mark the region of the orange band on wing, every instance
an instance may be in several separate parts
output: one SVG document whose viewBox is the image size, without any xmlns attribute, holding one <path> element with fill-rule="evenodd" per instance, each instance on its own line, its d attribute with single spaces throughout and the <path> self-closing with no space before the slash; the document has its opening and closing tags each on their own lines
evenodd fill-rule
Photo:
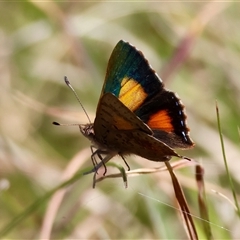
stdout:
<svg viewBox="0 0 240 240">
<path fill-rule="evenodd" d="M 171 122 L 171 119 L 166 110 L 162 110 L 152 115 L 147 123 L 150 128 L 155 129 L 160 129 L 167 132 L 171 132 L 174 131 L 174 128 Z"/>
</svg>

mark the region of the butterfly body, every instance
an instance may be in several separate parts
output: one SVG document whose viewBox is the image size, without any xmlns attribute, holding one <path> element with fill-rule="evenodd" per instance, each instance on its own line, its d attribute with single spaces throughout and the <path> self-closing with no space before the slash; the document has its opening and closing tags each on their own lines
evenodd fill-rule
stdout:
<svg viewBox="0 0 240 240">
<path fill-rule="evenodd" d="M 172 156 L 179 156 L 170 148 L 164 143 L 153 137 L 153 133 L 149 127 L 145 124 L 133 113 L 120 102 L 114 95 L 107 93 L 103 98 L 107 105 L 101 104 L 101 109 L 96 121 L 92 124 L 83 125 L 81 130 L 84 135 L 91 140 L 93 144 L 100 152 L 104 152 L 108 154 L 118 154 L 122 156 L 130 154 L 134 154 L 154 161 L 166 161 Z M 119 117 L 121 116 L 126 117 L 126 119 Z M 106 106 L 106 111 L 103 110 Z M 110 120 L 112 124 L 109 124 Z"/>
<path fill-rule="evenodd" d="M 186 117 L 184 113 L 184 107 L 176 94 L 165 89 L 161 80 L 149 64 L 140 51 L 128 43 L 120 40 L 113 51 L 109 61 L 106 75 L 96 113 L 96 117 L 93 124 L 80 125 L 80 129 L 84 136 L 90 139 L 97 150 L 92 155 L 98 155 L 105 164 L 110 158 L 102 158 L 102 155 L 113 156 L 117 155 L 124 156 L 130 154 L 134 154 L 153 161 L 167 161 L 173 156 L 182 157 L 173 150 L 176 148 L 184 149 L 192 147 L 194 144 L 190 138 L 189 134 L 189 130 L 186 125 Z"/>
</svg>

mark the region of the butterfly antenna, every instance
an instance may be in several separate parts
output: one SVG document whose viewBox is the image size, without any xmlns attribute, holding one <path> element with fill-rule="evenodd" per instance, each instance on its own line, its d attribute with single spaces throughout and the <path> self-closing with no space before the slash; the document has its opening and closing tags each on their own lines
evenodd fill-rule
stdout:
<svg viewBox="0 0 240 240">
<path fill-rule="evenodd" d="M 68 124 L 60 123 L 53 121 L 55 122 L 52 122 L 53 125 L 62 126 L 79 126 L 79 124 L 77 123 L 72 123 Z"/>
<path fill-rule="evenodd" d="M 91 124 L 91 121 L 88 114 L 87 113 L 80 100 L 76 92 L 70 83 L 70 82 L 66 76 L 64 76 L 64 80 L 67 86 L 71 89 L 75 96 L 82 108 L 84 112 L 87 117 L 90 124 Z M 59 125 L 57 124 L 56 124 L 54 125 Z"/>
</svg>

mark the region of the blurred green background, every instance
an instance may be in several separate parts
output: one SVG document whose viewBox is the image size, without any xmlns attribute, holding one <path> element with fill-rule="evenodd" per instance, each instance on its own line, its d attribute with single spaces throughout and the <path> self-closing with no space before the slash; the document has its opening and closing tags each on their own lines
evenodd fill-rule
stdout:
<svg viewBox="0 0 240 240">
<path fill-rule="evenodd" d="M 0 2 L 0 195 L 0 229 L 37 199 L 69 177 L 77 170 L 92 166 L 90 144 L 80 133 L 78 127 L 57 127 L 52 125 L 53 120 L 63 123 L 87 123 L 87 119 L 73 94 L 64 83 L 63 78 L 66 74 L 77 92 L 85 108 L 93 121 L 110 54 L 117 42 L 121 39 L 128 41 L 142 51 L 153 67 L 165 83 L 166 87 L 177 93 L 186 107 L 191 135 L 196 144 L 195 148 L 183 153 L 199 162 L 205 169 L 206 190 L 212 231 L 215 239 L 240 239 L 239 220 L 231 203 L 219 193 L 232 200 L 229 182 L 225 171 L 217 126 L 215 105 L 217 100 L 219 108 L 229 166 L 236 190 L 240 192 L 239 136 L 240 104 L 240 32 L 239 3 L 227 2 L 143 2 L 85 2 L 77 1 L 49 2 L 31 1 L 19 2 Z M 187 239 L 177 207 L 170 176 L 166 171 L 153 174 L 136 176 L 128 179 L 128 188 L 125 189 L 121 178 L 103 180 L 92 190 L 92 175 L 86 175 L 51 200 L 44 203 L 29 217 L 14 228 L 7 236 L 11 238 L 28 239 L 46 238 L 57 239 Z M 175 172 L 184 189 L 200 238 L 204 238 L 198 207 L 194 167 L 189 167 Z M 127 160 L 132 169 L 158 167 L 163 163 L 154 163 L 131 155 Z M 123 165 L 122 159 L 115 158 L 113 161 Z M 116 169 L 109 168 L 109 172 L 116 172 Z"/>
</svg>

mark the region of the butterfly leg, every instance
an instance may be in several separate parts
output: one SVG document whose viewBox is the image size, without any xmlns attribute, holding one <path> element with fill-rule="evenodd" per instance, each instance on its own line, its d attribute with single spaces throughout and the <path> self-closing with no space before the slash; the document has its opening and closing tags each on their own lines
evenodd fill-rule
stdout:
<svg viewBox="0 0 240 240">
<path fill-rule="evenodd" d="M 125 164 L 127 167 L 128 171 L 130 171 L 130 167 L 127 162 L 123 156 L 119 154 L 123 160 Z"/>
<path fill-rule="evenodd" d="M 90 146 L 91 151 L 92 153 L 91 158 L 94 168 L 94 169 L 96 173 L 99 168 L 96 168 L 97 164 L 98 165 L 97 161 L 95 157 L 97 150 L 94 151 L 95 146 L 94 148 L 94 146 Z M 99 157 L 99 155 L 98 156 L 100 159 L 101 161 L 101 157 Z"/>
<path fill-rule="evenodd" d="M 108 155 L 109 153 L 110 152 L 98 149 L 94 151 L 95 146 L 91 146 L 91 150 L 92 154 L 91 156 L 92 162 L 94 166 L 95 171 L 97 174 L 98 169 L 102 166 L 104 166 L 104 171 L 103 175 L 105 176 L 106 172 L 107 174 L 107 169 L 105 164 L 106 160 L 104 159 L 107 157 L 103 158 L 102 155 Z M 96 154 L 100 160 L 100 163 L 97 163 L 97 161 L 95 157 Z"/>
<path fill-rule="evenodd" d="M 96 177 L 97 171 L 101 166 L 104 166 L 105 169 L 103 175 L 104 177 L 107 172 L 107 169 L 106 164 L 109 160 L 115 156 L 117 154 L 109 154 L 109 152 L 97 149 L 96 151 L 92 153 L 92 157 L 95 158 L 96 153 L 97 155 L 101 161 L 96 165 L 94 166 L 95 172 L 94 170 L 93 183 L 93 187 L 94 189 L 97 181 Z M 103 158 L 101 154 L 107 154 L 106 157 Z"/>
<path fill-rule="evenodd" d="M 102 154 L 98 153 L 98 157 L 100 158 L 101 162 L 104 167 L 104 171 L 103 175 L 105 176 L 106 172 L 107 172 L 107 168 L 104 162 L 104 160 L 101 155 Z"/>
<path fill-rule="evenodd" d="M 105 150 L 98 149 L 92 154 L 96 155 L 97 153 L 97 155 L 101 161 L 102 162 L 100 162 L 95 166 L 97 170 L 102 166 L 104 166 L 105 170 L 103 174 L 104 176 L 107 172 L 107 170 L 106 163 L 116 155 L 118 155 L 114 152 L 110 152 Z M 103 159 L 102 155 L 106 155 L 105 156 Z"/>
</svg>

